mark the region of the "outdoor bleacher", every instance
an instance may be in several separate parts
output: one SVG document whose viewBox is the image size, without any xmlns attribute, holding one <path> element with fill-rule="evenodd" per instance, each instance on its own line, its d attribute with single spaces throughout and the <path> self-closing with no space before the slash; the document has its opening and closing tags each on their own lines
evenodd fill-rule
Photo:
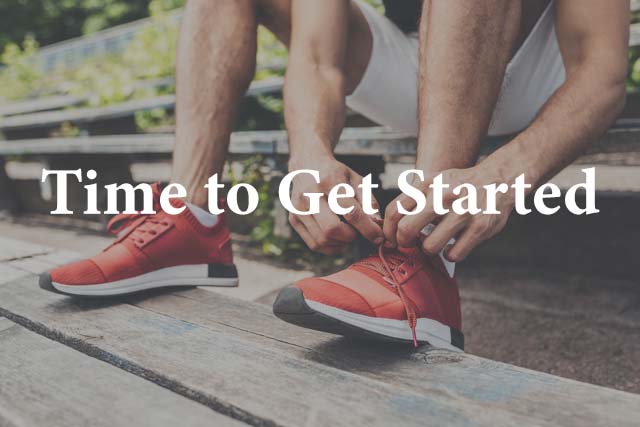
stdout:
<svg viewBox="0 0 640 427">
<path fill-rule="evenodd" d="M 546 425 L 586 426 L 633 425 L 640 416 L 640 398 L 633 394 L 591 385 L 471 355 L 423 347 L 414 351 L 395 345 L 362 344 L 289 325 L 274 318 L 266 306 L 198 289 L 130 297 L 115 301 L 80 301 L 41 291 L 35 284 L 39 272 L 87 255 L 2 237 L 0 241 L 0 376 L 7 378 L 0 397 L 11 397 L 12 406 L 0 406 L 0 425 L 21 425 L 18 413 L 27 413 L 47 425 L 249 425 L 255 426 L 340 425 Z M 577 328 L 596 317 L 597 334 L 620 329 L 633 341 L 639 324 L 629 283 L 637 284 L 637 246 L 640 230 L 632 213 L 640 210 L 640 110 L 632 92 L 628 108 L 615 126 L 565 171 L 565 178 L 586 165 L 598 165 L 602 171 L 599 187 L 601 214 L 588 218 L 532 216 L 512 218 L 502 234 L 476 251 L 467 264 L 481 273 L 465 276 L 470 301 L 483 308 L 506 307 L 503 322 L 517 322 L 516 311 L 525 313 L 517 337 L 535 348 L 535 330 L 548 327 L 540 318 L 553 315 Z M 92 95 L 59 94 L 0 105 L 0 211 L 48 214 L 55 202 L 55 185 L 40 182 L 40 169 L 97 169 L 100 184 L 134 181 L 132 169 L 141 164 L 168 164 L 175 146 L 172 127 L 144 133 L 134 123 L 137 112 L 161 109 L 173 114 L 176 100 L 173 94 L 131 100 L 108 106 L 88 106 Z M 357 170 L 372 172 L 385 185 L 382 203 L 395 195 L 391 178 L 396 166 L 407 167 L 415 157 L 416 138 L 377 126 L 352 113 L 335 153 Z M 143 20 L 80 39 L 43 48 L 40 54 L 45 69 L 77 64 L 89 56 L 121 52 L 136 32 L 151 23 Z M 271 158 L 274 169 L 284 169 L 288 152 L 287 133 L 282 130 L 252 130 L 233 133 L 230 148 L 232 161 L 258 155 Z M 247 94 L 247 102 L 264 95 L 281 96 L 282 77 L 254 81 Z M 583 298 L 602 299 L 610 313 L 582 311 L 573 292 Z M 549 288 L 568 286 L 569 303 L 554 306 Z M 624 306 L 597 292 L 609 285 L 630 301 Z M 171 87 L 176 83 L 172 77 L 137 82 L 139 87 Z M 508 136 L 488 139 L 482 148 L 484 156 L 509 140 Z M 80 185 L 69 185 L 72 208 L 85 202 Z M 631 46 L 640 46 L 640 24 L 631 25 Z M 558 347 L 539 351 L 561 352 L 568 343 L 564 336 L 550 341 Z M 78 129 L 78 136 L 60 136 L 58 130 L 68 124 Z M 608 279 L 590 281 L 585 289 L 580 279 L 591 275 Z M 516 278 L 502 281 L 508 269 L 517 269 Z M 640 0 L 631 0 L 632 10 L 640 12 Z M 531 285 L 522 297 L 523 281 Z M 78 379 L 92 378 L 90 387 Z"/>
</svg>

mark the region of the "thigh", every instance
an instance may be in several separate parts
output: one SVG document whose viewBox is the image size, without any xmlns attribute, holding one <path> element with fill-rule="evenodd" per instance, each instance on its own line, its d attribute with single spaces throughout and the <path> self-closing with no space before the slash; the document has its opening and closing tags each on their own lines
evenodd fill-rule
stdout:
<svg viewBox="0 0 640 427">
<path fill-rule="evenodd" d="M 419 42 L 417 34 L 406 34 L 387 18 L 376 11 L 362 0 L 355 0 L 354 3 L 358 6 L 368 22 L 368 26 L 372 34 L 372 50 L 369 63 L 358 85 L 347 99 L 349 107 L 379 124 L 415 135 L 417 131 Z"/>
<path fill-rule="evenodd" d="M 351 11 L 349 25 L 349 37 L 345 70 L 347 81 L 347 93 L 351 93 L 360 82 L 366 70 L 370 59 L 372 47 L 372 36 L 368 22 L 360 8 L 351 0 Z M 285 46 L 289 45 L 291 30 L 291 0 L 256 0 L 258 21 L 273 33 Z"/>
</svg>

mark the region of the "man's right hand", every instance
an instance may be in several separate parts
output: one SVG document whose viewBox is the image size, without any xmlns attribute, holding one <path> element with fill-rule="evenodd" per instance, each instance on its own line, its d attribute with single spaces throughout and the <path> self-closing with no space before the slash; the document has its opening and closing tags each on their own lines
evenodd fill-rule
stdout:
<svg viewBox="0 0 640 427">
<path fill-rule="evenodd" d="M 289 219 L 292 226 L 305 242 L 310 249 L 323 254 L 330 255 L 341 252 L 360 234 L 373 243 L 379 244 L 384 241 L 384 235 L 381 227 L 376 221 L 379 217 L 367 215 L 362 209 L 362 191 L 358 187 L 362 182 L 362 177 L 344 164 L 332 158 L 322 160 L 314 158 L 313 165 L 292 162 L 289 170 L 310 169 L 319 171 L 320 183 L 316 182 L 313 177 L 303 174 L 296 177 L 293 182 L 291 196 L 292 204 L 299 210 L 303 211 L 309 209 L 309 199 L 303 194 L 308 193 L 321 193 L 328 194 L 335 185 L 343 183 L 351 185 L 356 192 L 356 197 L 352 199 L 341 199 L 340 206 L 347 208 L 354 205 L 353 210 L 348 214 L 341 217 L 332 212 L 328 205 L 326 196 L 320 200 L 320 213 L 313 215 L 300 215 L 290 214 Z M 378 209 L 378 202 L 373 197 L 372 204 L 374 208 Z"/>
</svg>

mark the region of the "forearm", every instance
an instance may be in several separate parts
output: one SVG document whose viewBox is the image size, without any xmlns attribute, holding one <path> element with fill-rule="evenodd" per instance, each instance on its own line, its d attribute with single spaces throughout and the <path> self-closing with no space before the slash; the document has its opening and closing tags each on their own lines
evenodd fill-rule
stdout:
<svg viewBox="0 0 640 427">
<path fill-rule="evenodd" d="M 330 64 L 320 64 L 304 57 L 302 60 L 293 60 L 290 64 L 286 77 L 285 96 L 285 120 L 288 131 L 292 165 L 300 164 L 309 159 L 328 158 L 333 156 L 333 149 L 338 140 L 344 126 L 345 114 L 345 96 L 344 73 L 337 66 Z"/>
<path fill-rule="evenodd" d="M 597 63 L 591 64 L 586 63 L 579 67 L 568 77 L 566 82 L 547 103 L 530 126 L 512 141 L 485 159 L 491 167 L 496 168 L 507 183 L 524 173 L 528 183 L 532 184 L 534 189 L 545 182 L 578 157 L 586 148 L 597 140 L 615 121 L 624 106 L 625 86 L 623 73 L 610 73 L 600 68 Z"/>
<path fill-rule="evenodd" d="M 289 135 L 289 143 L 291 155 L 290 164 L 299 166 L 311 159 L 320 160 L 330 158 L 344 125 L 345 107 L 345 79 L 344 68 L 347 46 L 349 23 L 349 2 L 345 0 L 327 0 L 320 2 L 313 0 L 293 0 L 292 5 L 292 34 L 290 46 L 289 63 L 286 77 L 284 98 L 285 106 L 285 121 Z"/>
</svg>

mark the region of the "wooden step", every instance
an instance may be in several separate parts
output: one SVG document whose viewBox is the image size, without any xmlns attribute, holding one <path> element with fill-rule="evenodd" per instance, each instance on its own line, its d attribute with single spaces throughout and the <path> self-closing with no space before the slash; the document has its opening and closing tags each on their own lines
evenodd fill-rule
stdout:
<svg viewBox="0 0 640 427">
<path fill-rule="evenodd" d="M 173 153 L 175 138 L 173 134 L 136 134 L 134 135 L 123 135 L 36 139 L 0 141 L 0 156 L 18 155 L 27 156 L 35 156 L 65 154 L 87 154 L 104 155 L 113 154 L 146 155 L 150 154 L 167 155 Z M 412 136 L 380 127 L 346 128 L 335 151 L 337 155 L 360 156 L 388 156 L 393 157 L 414 156 L 416 152 L 416 140 Z M 616 153 L 621 154 L 628 154 L 631 160 L 639 158 L 640 148 L 640 120 L 625 120 L 613 128 L 588 150 L 585 155 Z M 230 149 L 231 154 L 266 154 L 285 155 L 289 153 L 287 131 L 266 131 L 237 132 L 232 135 Z M 509 137 L 494 137 L 488 139 L 483 147 L 485 154 L 510 141 Z"/>
<path fill-rule="evenodd" d="M 61 427 L 87 425 L 108 427 L 130 425 L 148 425 L 172 427 L 178 425 L 209 426 L 213 424 L 223 426 L 241 426 L 245 424 L 213 411 L 193 401 L 96 359 L 88 357 L 64 345 L 37 334 L 5 318 L 0 317 L 0 425 Z"/>
<path fill-rule="evenodd" d="M 435 425 L 493 425 L 632 426 L 640 417 L 640 396 L 585 384 L 463 354 L 434 349 L 426 346 L 414 351 L 410 346 L 355 341 L 294 327 L 275 318 L 267 307 L 237 300 L 201 290 L 156 293 L 114 300 L 87 301 L 45 292 L 37 287 L 36 278 L 29 270 L 39 262 L 43 265 L 61 262 L 62 257 L 51 254 L 34 254 L 31 267 L 9 262 L 0 268 L 23 271 L 22 277 L 0 280 L 0 314 L 32 331 L 194 400 L 220 413 L 252 425 L 408 425 L 424 426 L 426 419 Z"/>
</svg>

